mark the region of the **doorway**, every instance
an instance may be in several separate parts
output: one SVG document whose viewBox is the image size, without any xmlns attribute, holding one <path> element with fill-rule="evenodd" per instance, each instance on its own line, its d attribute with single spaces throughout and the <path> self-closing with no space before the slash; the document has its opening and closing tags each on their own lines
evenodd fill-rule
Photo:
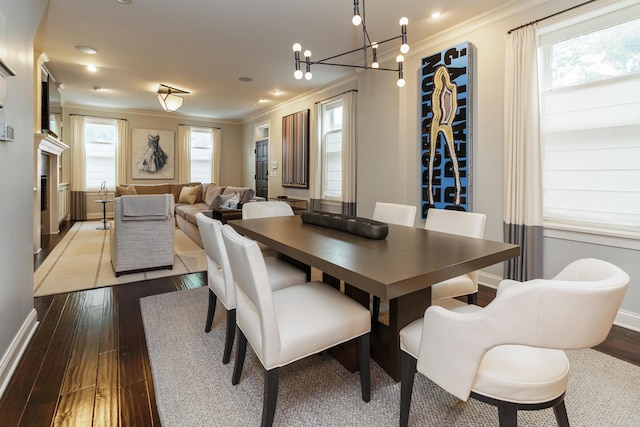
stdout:
<svg viewBox="0 0 640 427">
<path fill-rule="evenodd" d="M 255 173 L 254 177 L 255 181 L 256 196 L 265 198 L 268 201 L 269 159 L 269 124 L 257 126 L 255 130 L 256 139 L 255 146 Z"/>
</svg>

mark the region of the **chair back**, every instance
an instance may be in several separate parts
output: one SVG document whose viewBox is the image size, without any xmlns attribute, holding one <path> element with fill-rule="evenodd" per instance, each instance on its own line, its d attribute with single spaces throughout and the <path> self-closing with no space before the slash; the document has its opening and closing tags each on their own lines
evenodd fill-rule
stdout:
<svg viewBox="0 0 640 427">
<path fill-rule="evenodd" d="M 285 216 L 293 216 L 294 214 L 292 207 L 287 203 L 279 201 L 267 201 L 263 202 L 251 202 L 242 205 L 242 219 L 264 218 L 268 217 Z"/>
<path fill-rule="evenodd" d="M 376 202 L 372 219 L 383 222 L 393 224 L 413 227 L 414 225 L 417 208 L 415 206 L 389 203 L 383 202 Z"/>
<path fill-rule="evenodd" d="M 452 210 L 432 208 L 428 210 L 424 229 L 476 238 L 482 238 L 484 234 L 484 230 L 486 219 L 486 215 L 478 213 L 460 211 Z"/>
<path fill-rule="evenodd" d="M 227 252 L 224 243 L 222 233 L 222 223 L 218 220 L 212 219 L 201 212 L 195 215 L 204 248 L 207 262 L 208 284 L 211 289 L 221 301 L 227 310 L 235 309 L 236 303 L 234 281 Z"/>
<path fill-rule="evenodd" d="M 588 348 L 601 343 L 608 335 L 629 283 L 629 276 L 615 265 L 596 259 L 582 259 L 572 263 L 551 280 L 538 279 L 520 283 L 508 280 L 500 284 L 497 296 L 486 308 L 467 312 L 450 311 L 441 307 L 431 306 L 425 312 L 417 369 L 449 392 L 463 399 L 468 396 L 484 354 L 493 347 L 511 344 L 562 350 Z"/>
<path fill-rule="evenodd" d="M 244 334 L 264 366 L 273 366 L 279 358 L 281 346 L 271 288 L 265 262 L 257 243 L 239 234 L 230 225 L 223 225 L 223 236 L 235 282 L 236 296 L 236 321 L 238 326 Z"/>
</svg>

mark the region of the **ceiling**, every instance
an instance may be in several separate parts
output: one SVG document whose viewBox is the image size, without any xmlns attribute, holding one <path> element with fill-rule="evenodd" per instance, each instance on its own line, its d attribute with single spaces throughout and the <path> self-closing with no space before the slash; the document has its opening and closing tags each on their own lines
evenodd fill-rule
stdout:
<svg viewBox="0 0 640 427">
<path fill-rule="evenodd" d="M 313 80 L 297 80 L 293 77 L 294 61 L 292 46 L 296 41 L 313 52 L 312 59 L 318 60 L 363 46 L 362 29 L 352 26 L 353 0 L 320 0 L 316 1 L 280 0 L 221 1 L 207 0 L 50 0 L 36 38 L 35 49 L 48 55 L 47 68 L 59 83 L 63 83 L 62 97 L 64 105 L 84 106 L 102 109 L 119 109 L 162 112 L 156 93 L 160 83 L 188 91 L 182 108 L 175 114 L 239 122 L 284 101 L 354 73 L 354 68 L 313 65 Z M 418 41 L 512 1 L 494 0 L 433 0 L 429 2 L 415 0 L 369 1 L 366 6 L 367 30 L 373 42 L 400 35 L 399 18 L 408 17 L 408 42 Z M 390 60 L 396 56 L 400 42 L 394 41 L 380 46 L 379 58 Z M 362 65 L 362 53 L 342 57 L 342 61 Z M 99 51 L 94 56 L 76 50 L 78 45 L 91 47 Z M 88 63 L 99 67 L 97 72 L 86 71 Z M 430 17 L 435 11 L 443 13 L 437 20 Z M 252 81 L 242 82 L 240 77 L 248 77 Z"/>
</svg>

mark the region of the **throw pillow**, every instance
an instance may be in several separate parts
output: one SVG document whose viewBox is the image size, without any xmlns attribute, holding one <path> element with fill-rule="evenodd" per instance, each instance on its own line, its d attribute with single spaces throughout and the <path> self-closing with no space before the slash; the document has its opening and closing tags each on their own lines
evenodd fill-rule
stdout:
<svg viewBox="0 0 640 427">
<path fill-rule="evenodd" d="M 116 188 L 116 196 L 129 195 L 137 195 L 137 192 L 134 185 L 125 186 L 121 186 L 119 184 Z"/>
<path fill-rule="evenodd" d="M 236 209 L 237 205 L 240 200 L 239 196 L 237 194 L 233 194 L 224 202 L 223 207 L 229 209 Z"/>
<path fill-rule="evenodd" d="M 180 192 L 178 203 L 194 204 L 197 198 L 200 187 L 198 185 L 191 187 L 183 187 Z"/>
<path fill-rule="evenodd" d="M 211 210 L 213 207 L 214 201 L 216 197 L 216 196 L 221 195 L 225 188 L 212 183 L 208 185 L 205 196 L 205 202 L 209 207 Z"/>
</svg>

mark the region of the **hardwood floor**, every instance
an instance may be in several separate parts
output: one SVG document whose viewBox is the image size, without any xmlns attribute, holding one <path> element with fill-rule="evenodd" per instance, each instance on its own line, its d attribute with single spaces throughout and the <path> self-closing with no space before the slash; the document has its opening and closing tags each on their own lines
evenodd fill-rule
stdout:
<svg viewBox="0 0 640 427">
<path fill-rule="evenodd" d="M 35 298 L 34 303 L 40 323 L 0 402 L 0 425 L 5 426 L 147 426 L 160 425 L 138 299 L 151 295 L 204 286 L 206 282 L 206 273 L 197 273 L 112 287 Z M 640 366 L 640 333 L 614 326 L 607 340 L 596 349 Z M 49 237 L 41 253 L 34 257 L 35 266 L 40 263 L 69 229 L 70 224 L 66 224 L 60 236 Z M 483 307 L 495 297 L 495 290 L 481 286 L 478 302 Z"/>
</svg>

